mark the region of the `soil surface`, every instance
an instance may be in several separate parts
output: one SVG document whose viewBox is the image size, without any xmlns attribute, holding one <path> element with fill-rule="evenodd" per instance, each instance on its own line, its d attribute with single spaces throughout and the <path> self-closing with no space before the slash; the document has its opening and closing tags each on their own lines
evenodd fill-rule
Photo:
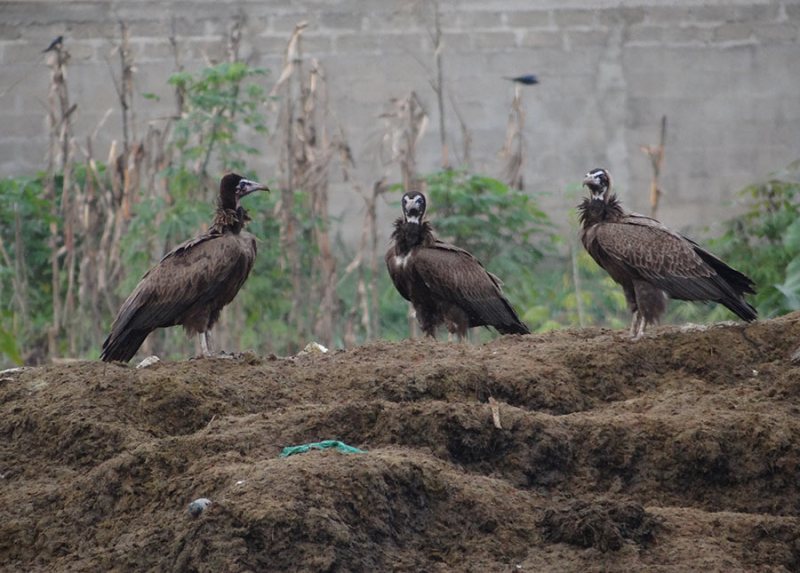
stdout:
<svg viewBox="0 0 800 573">
<path fill-rule="evenodd" d="M 427 341 L 377 342 L 350 350 L 285 358 L 249 356 L 158 363 L 147 368 L 87 362 L 0 373 L 0 568 L 4 571 L 152 571 L 205 572 L 284 571 L 499 571 L 800 571 L 800 366 L 790 359 L 800 342 L 800 313 L 773 320 L 698 329 L 658 328 L 634 344 L 622 332 L 597 329 L 557 331 L 546 335 L 506 336 L 481 346 Z M 366 450 L 359 455 L 328 450 L 278 457 L 283 447 L 332 439 Z M 187 509 L 199 497 L 213 502 L 196 518 Z"/>
</svg>

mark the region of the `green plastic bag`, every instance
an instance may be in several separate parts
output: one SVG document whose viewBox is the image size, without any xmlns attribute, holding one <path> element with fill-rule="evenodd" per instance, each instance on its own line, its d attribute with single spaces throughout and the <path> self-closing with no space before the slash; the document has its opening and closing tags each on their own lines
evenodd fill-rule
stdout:
<svg viewBox="0 0 800 573">
<path fill-rule="evenodd" d="M 281 452 L 279 457 L 287 457 L 296 454 L 305 453 L 312 449 L 320 450 L 333 448 L 343 453 L 356 454 L 366 453 L 365 451 L 348 445 L 343 442 L 336 440 L 326 440 L 319 442 L 311 443 L 294 446 L 286 446 Z"/>
</svg>

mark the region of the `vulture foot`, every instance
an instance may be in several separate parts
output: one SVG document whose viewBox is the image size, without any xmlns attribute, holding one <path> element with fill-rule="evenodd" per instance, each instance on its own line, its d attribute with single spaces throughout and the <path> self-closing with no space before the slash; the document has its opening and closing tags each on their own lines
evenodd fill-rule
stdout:
<svg viewBox="0 0 800 573">
<path fill-rule="evenodd" d="M 630 329 L 630 336 L 632 341 L 637 341 L 643 337 L 645 330 L 646 325 L 646 321 L 641 313 L 634 311 L 633 318 Z"/>
<path fill-rule="evenodd" d="M 202 356 L 203 357 L 210 358 L 214 356 L 210 350 L 209 337 L 209 332 L 202 332 L 199 334 Z"/>
</svg>

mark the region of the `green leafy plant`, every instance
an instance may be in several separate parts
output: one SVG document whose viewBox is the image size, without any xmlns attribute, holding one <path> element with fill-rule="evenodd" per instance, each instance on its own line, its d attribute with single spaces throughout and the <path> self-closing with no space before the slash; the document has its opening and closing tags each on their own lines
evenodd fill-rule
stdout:
<svg viewBox="0 0 800 573">
<path fill-rule="evenodd" d="M 533 330 L 542 332 L 565 327 L 604 326 L 616 329 L 626 327 L 630 319 L 622 288 L 601 268 L 596 263 L 576 240 L 570 247 L 575 250 L 567 254 L 547 257 L 539 266 L 535 277 L 529 286 L 528 297 L 531 302 L 525 311 L 524 318 Z"/>
<path fill-rule="evenodd" d="M 756 283 L 758 292 L 751 299 L 762 317 L 776 316 L 791 311 L 800 309 L 800 164 L 795 163 L 786 170 L 764 182 L 750 185 L 741 192 L 748 206 L 745 213 L 726 222 L 722 236 L 711 242 L 712 249 L 727 262 L 752 278 Z"/>
<path fill-rule="evenodd" d="M 430 205 L 430 217 L 434 220 L 437 234 L 471 252 L 485 264 L 495 269 L 499 273 L 505 271 L 509 276 L 534 267 L 553 246 L 553 230 L 549 219 L 529 194 L 511 188 L 499 180 L 461 170 L 443 170 L 424 177 Z"/>
<path fill-rule="evenodd" d="M 260 134 L 265 134 L 267 130 L 262 110 L 267 97 L 263 87 L 252 80 L 267 74 L 267 69 L 251 68 L 245 62 L 236 61 L 223 63 L 207 68 L 196 74 L 181 72 L 171 76 L 169 82 L 184 98 L 184 115 L 175 125 L 173 144 L 179 150 L 177 168 L 185 168 L 190 162 L 195 166 L 191 171 L 204 176 L 208 171 L 211 158 L 216 154 L 223 169 L 245 171 L 244 157 L 258 153 L 256 148 L 243 142 L 237 135 L 241 124 Z"/>
<path fill-rule="evenodd" d="M 39 351 L 36 346 L 43 343 L 41 333 L 49 322 L 52 315 L 52 272 L 48 247 L 49 225 L 59 223 L 51 219 L 49 203 L 44 199 L 44 173 L 33 177 L 6 178 L 0 181 L 0 352 L 17 364 L 23 360 L 24 351 L 33 354 Z"/>
</svg>

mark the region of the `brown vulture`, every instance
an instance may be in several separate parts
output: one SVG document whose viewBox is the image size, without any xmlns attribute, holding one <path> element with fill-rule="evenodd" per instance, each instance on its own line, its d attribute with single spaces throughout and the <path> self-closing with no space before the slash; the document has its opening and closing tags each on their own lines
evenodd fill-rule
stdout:
<svg viewBox="0 0 800 573">
<path fill-rule="evenodd" d="M 404 193 L 402 200 L 402 217 L 396 220 L 392 237 L 394 242 L 385 255 L 385 261 L 394 285 L 402 296 L 413 304 L 420 327 L 427 336 L 434 337 L 437 326 L 445 324 L 449 332 L 464 338 L 469 327 L 491 326 L 503 334 L 530 334 L 529 329 L 519 318 L 502 292 L 500 280 L 486 270 L 476 258 L 465 250 L 437 239 L 429 222 L 423 220 L 426 208 L 426 197 L 418 191 Z"/>
<path fill-rule="evenodd" d="M 203 356 L 210 356 L 208 333 L 216 322 L 223 307 L 232 301 L 247 278 L 252 268 L 257 251 L 255 237 L 243 230 L 248 217 L 240 202 L 241 198 L 255 191 L 269 189 L 232 172 L 221 178 L 217 211 L 212 224 L 208 231 L 181 244 L 165 255 L 160 262 L 148 271 L 122 305 L 111 327 L 111 332 L 103 344 L 101 359 L 105 361 L 130 361 L 150 332 L 158 328 L 182 325 L 188 334 L 199 333 Z"/>
<path fill-rule="evenodd" d="M 623 289 L 629 307 L 632 312 L 631 335 L 635 341 L 642 336 L 647 325 L 657 323 L 666 309 L 667 297 L 682 300 L 720 303 L 744 320 L 751 321 L 757 319 L 757 312 L 745 299 L 744 294 L 755 294 L 755 284 L 750 278 L 729 266 L 693 241 L 666 227 L 657 220 L 624 210 L 615 194 L 611 194 L 611 177 L 606 169 L 594 169 L 587 174 L 583 183 L 590 191 L 591 197 L 585 198 L 578 207 L 582 226 L 580 233 L 582 243 L 592 257 Z"/>
</svg>

